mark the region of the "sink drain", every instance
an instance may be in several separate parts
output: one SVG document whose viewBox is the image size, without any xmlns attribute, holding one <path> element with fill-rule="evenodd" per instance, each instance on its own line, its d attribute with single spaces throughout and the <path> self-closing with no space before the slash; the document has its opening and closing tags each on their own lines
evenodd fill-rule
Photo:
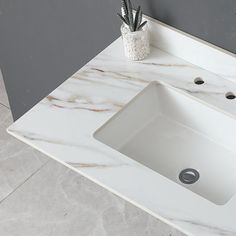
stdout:
<svg viewBox="0 0 236 236">
<path fill-rule="evenodd" d="M 182 170 L 179 175 L 179 178 L 182 183 L 187 184 L 192 184 L 198 181 L 198 180 L 200 176 L 198 171 L 194 169 L 190 168 L 188 168 L 183 170 Z"/>
</svg>

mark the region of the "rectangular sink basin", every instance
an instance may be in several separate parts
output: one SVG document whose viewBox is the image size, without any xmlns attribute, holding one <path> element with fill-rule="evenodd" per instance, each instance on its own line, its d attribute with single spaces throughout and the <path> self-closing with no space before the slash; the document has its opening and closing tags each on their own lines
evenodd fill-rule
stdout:
<svg viewBox="0 0 236 236">
<path fill-rule="evenodd" d="M 222 205 L 228 202 L 234 194 L 236 189 L 236 121 L 233 117 L 218 110 L 185 93 L 180 90 L 165 84 L 156 81 L 151 83 L 130 102 L 95 132 L 94 137 L 103 143 L 149 168 L 217 205 Z"/>
</svg>

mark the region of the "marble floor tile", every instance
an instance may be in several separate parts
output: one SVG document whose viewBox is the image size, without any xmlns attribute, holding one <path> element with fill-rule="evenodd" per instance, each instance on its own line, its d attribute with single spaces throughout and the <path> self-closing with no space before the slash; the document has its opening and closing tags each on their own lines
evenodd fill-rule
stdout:
<svg viewBox="0 0 236 236">
<path fill-rule="evenodd" d="M 13 122 L 10 110 L 4 106 L 0 105 L 0 201 L 5 198 L 10 194 L 18 187 L 23 183 L 48 160 L 48 158 L 32 148 L 19 141 L 11 136 L 6 132 L 6 128 Z"/>
<path fill-rule="evenodd" d="M 1 71 L 0 69 L 0 105 L 3 105 L 9 108 L 9 104 L 7 94 L 6 92 L 4 83 Z"/>
<path fill-rule="evenodd" d="M 11 195 L 0 204 L 0 235 L 9 236 L 28 236 L 32 235 L 37 236 L 95 236 L 156 236 L 182 236 L 184 235 L 138 208 L 71 170 L 56 161 L 50 160 L 47 164 L 38 171 L 26 182 Z"/>
</svg>

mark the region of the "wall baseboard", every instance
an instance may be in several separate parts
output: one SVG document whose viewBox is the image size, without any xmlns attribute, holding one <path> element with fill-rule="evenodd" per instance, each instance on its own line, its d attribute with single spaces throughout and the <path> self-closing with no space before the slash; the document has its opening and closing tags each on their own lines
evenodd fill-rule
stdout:
<svg viewBox="0 0 236 236">
<path fill-rule="evenodd" d="M 144 17 L 149 23 L 151 42 L 152 45 L 161 49 L 173 55 L 181 58 L 187 61 L 211 72 L 217 74 L 222 77 L 230 80 L 236 82 L 236 55 L 223 49 L 209 43 L 203 40 L 197 38 L 191 35 L 174 28 L 150 17 L 146 16 Z"/>
</svg>

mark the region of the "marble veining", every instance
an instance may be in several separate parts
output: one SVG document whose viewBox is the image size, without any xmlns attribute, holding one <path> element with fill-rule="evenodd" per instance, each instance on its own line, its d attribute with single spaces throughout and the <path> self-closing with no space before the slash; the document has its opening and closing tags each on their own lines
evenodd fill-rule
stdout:
<svg viewBox="0 0 236 236">
<path fill-rule="evenodd" d="M 144 61 L 134 62 L 127 61 L 123 55 L 121 38 L 119 38 L 45 98 L 22 117 L 9 127 L 8 131 L 14 136 L 77 171 L 88 178 L 137 205 L 151 214 L 190 235 L 212 236 L 221 235 L 232 236 L 236 235 L 236 197 L 232 198 L 226 205 L 218 206 L 204 199 L 129 158 L 94 139 L 93 133 L 153 80 L 163 81 L 232 115 L 236 116 L 236 102 L 225 99 L 225 93 L 229 91 L 236 92 L 236 84 L 223 79 L 219 76 L 202 69 L 156 48 L 152 48 L 152 53 Z M 202 77 L 206 83 L 200 86 L 193 83 L 195 77 Z"/>
</svg>

